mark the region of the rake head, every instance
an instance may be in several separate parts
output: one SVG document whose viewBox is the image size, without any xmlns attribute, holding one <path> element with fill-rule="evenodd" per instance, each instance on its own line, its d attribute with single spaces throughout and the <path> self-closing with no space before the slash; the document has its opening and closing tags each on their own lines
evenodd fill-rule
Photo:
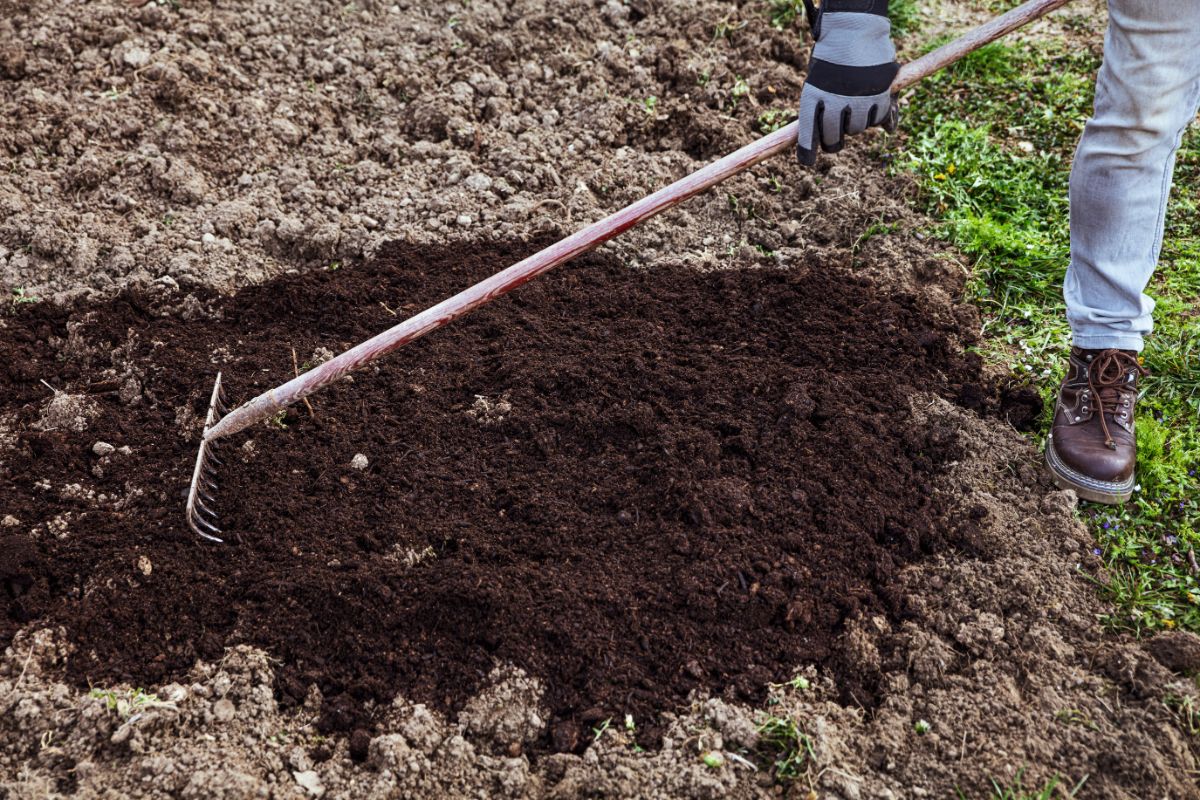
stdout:
<svg viewBox="0 0 1200 800">
<path fill-rule="evenodd" d="M 226 413 L 225 397 L 221 385 L 221 375 L 218 371 L 205 421 L 204 432 L 195 464 L 186 504 L 186 516 L 189 527 L 199 536 L 212 542 L 224 542 L 218 535 L 222 532 L 217 526 L 217 514 L 211 508 L 215 505 L 216 479 L 216 468 L 223 464 L 214 453 L 218 443 L 207 436 L 214 423 Z"/>
</svg>

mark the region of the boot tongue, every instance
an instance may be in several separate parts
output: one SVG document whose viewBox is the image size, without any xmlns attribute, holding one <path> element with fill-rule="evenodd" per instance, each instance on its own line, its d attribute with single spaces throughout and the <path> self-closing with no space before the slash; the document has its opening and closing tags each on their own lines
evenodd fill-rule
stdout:
<svg viewBox="0 0 1200 800">
<path fill-rule="evenodd" d="M 1116 444 L 1108 427 L 1106 415 L 1116 415 L 1123 403 L 1131 402 L 1123 399 L 1122 395 L 1129 393 L 1136 393 L 1136 380 L 1139 374 L 1146 372 L 1140 364 L 1136 354 L 1116 349 L 1109 349 L 1086 357 L 1088 364 L 1088 384 L 1095 397 L 1096 409 L 1105 438 L 1105 444 L 1111 449 L 1116 449 Z"/>
</svg>

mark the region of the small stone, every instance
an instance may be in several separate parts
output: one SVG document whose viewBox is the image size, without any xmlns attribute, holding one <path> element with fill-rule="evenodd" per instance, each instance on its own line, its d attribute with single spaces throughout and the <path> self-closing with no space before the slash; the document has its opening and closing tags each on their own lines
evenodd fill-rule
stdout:
<svg viewBox="0 0 1200 800">
<path fill-rule="evenodd" d="M 147 50 L 135 47 L 126 51 L 123 56 L 123 60 L 125 64 L 135 69 L 139 69 L 145 66 L 149 62 L 151 54 Z"/>
<path fill-rule="evenodd" d="M 316 797 L 320 797 L 324 794 L 325 789 L 318 773 L 312 770 L 300 771 L 293 772 L 293 776 L 299 786 L 304 789 L 311 795 Z"/>
<path fill-rule="evenodd" d="M 492 187 L 492 179 L 481 173 L 474 173 L 469 176 L 463 181 L 463 185 L 470 190 L 477 192 L 486 192 Z"/>
<path fill-rule="evenodd" d="M 92 447 L 92 452 L 99 457 L 103 457 L 113 453 L 116 449 L 113 445 L 102 441 L 96 441 Z"/>
<path fill-rule="evenodd" d="M 236 709 L 232 701 L 222 698 L 214 703 L 213 708 L 213 715 L 215 720 L 219 722 L 227 722 L 233 719 L 236 713 Z"/>
<path fill-rule="evenodd" d="M 142 575 L 147 577 L 151 575 L 152 571 L 152 562 L 147 556 L 142 555 L 138 557 L 136 562 L 137 568 Z"/>
<path fill-rule="evenodd" d="M 16 527 L 20 525 L 20 520 L 13 515 L 9 514 L 4 516 L 2 520 L 0 520 L 0 526 L 7 527 Z"/>
<path fill-rule="evenodd" d="M 354 456 L 351 462 L 351 468 L 358 470 L 365 470 L 370 462 L 364 454 L 359 453 Z"/>
<path fill-rule="evenodd" d="M 456 221 L 457 225 L 464 227 L 469 227 L 473 221 L 472 217 L 468 214 L 463 213 L 457 216 Z"/>
</svg>

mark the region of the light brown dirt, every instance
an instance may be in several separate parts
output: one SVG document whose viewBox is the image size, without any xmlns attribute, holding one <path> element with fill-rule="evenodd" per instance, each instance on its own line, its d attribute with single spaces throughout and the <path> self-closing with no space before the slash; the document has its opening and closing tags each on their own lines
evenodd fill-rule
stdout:
<svg viewBox="0 0 1200 800">
<path fill-rule="evenodd" d="M 0 2 L 0 291 L 48 299 L 157 281 L 183 304 L 189 283 L 231 289 L 285 271 L 351 263 L 390 238 L 438 243 L 569 231 L 755 137 L 759 114 L 795 103 L 806 53 L 795 33 L 770 30 L 761 4 L 677 0 L 430 3 L 58 3 Z M 264 653 L 234 648 L 215 664 L 198 663 L 188 684 L 148 687 L 164 705 L 122 710 L 61 683 L 62 642 L 52 630 L 23 632 L 0 660 L 0 797 L 183 797 L 761 797 L 882 798 L 987 796 L 990 779 L 1036 786 L 1056 775 L 1097 798 L 1198 797 L 1195 738 L 1181 709 L 1200 701 L 1192 679 L 1198 642 L 1187 634 L 1149 648 L 1102 631 L 1093 546 L 1073 515 L 1072 498 L 1050 487 L 1028 442 L 1003 426 L 931 399 L 918 404 L 913 436 L 961 453 L 942 490 L 954 497 L 971 548 L 937 556 L 905 574 L 909 619 L 896 627 L 877 619 L 859 619 L 843 636 L 843 658 L 880 689 L 879 707 L 867 711 L 845 700 L 851 690 L 802 665 L 809 689 L 779 688 L 763 710 L 700 697 L 669 721 L 661 750 L 640 753 L 618 719 L 583 754 L 530 759 L 521 745 L 546 734 L 537 681 L 498 664 L 489 687 L 452 720 L 400 698 L 365 740 L 322 739 L 313 727 L 322 699 L 314 692 L 303 709 L 283 712 L 272 695 L 272 664 Z M 909 182 L 886 178 L 867 138 L 807 175 L 784 161 L 762 166 L 611 245 L 633 266 L 787 265 L 801 253 L 819 255 L 832 270 L 864 270 L 881 282 L 922 290 L 948 315 L 962 267 L 953 252 L 916 234 L 927 223 L 911 212 Z M 810 738 L 812 753 L 798 781 L 778 783 L 757 730 L 767 714 L 792 719 Z M 896 226 L 888 236 L 862 237 L 877 221 Z M 0 497 L 0 524 L 21 531 Z"/>
</svg>

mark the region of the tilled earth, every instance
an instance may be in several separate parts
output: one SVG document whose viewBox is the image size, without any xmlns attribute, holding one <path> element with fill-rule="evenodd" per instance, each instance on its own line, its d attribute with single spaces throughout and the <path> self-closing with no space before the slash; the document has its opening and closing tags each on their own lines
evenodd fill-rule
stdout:
<svg viewBox="0 0 1200 800">
<path fill-rule="evenodd" d="M 371 796 L 863 797 L 986 796 L 992 780 L 1038 787 L 1057 775 L 1086 797 L 1194 797 L 1197 640 L 1184 634 L 1138 643 L 1103 632 L 1094 545 L 1073 518 L 1073 497 L 1050 487 L 1028 442 L 1012 431 L 1036 418 L 1036 405 L 964 354 L 978 330 L 955 255 L 924 236 L 905 179 L 888 177 L 870 136 L 803 174 L 784 161 L 764 165 L 338 385 L 230 442 L 219 501 L 230 544 L 204 545 L 184 528 L 179 513 L 209 386 L 218 368 L 242 400 L 564 233 L 751 139 L 794 103 L 807 53 L 797 29 L 775 30 L 760 2 L 469 3 L 8 3 L 0 20 L 0 280 L 9 298 L 0 327 L 0 796 L 360 797 Z M 976 19 L 988 10 L 962 2 L 932 22 Z"/>
<path fill-rule="evenodd" d="M 388 701 L 398 693 L 449 711 L 476 693 L 495 661 L 514 664 L 545 683 L 558 749 L 574 750 L 586 725 L 630 714 L 648 722 L 684 703 L 693 689 L 754 703 L 802 662 L 829 663 L 849 692 L 870 703 L 875 689 L 839 667 L 834 640 L 849 615 L 905 616 L 890 586 L 900 565 L 946 546 L 947 508 L 931 491 L 956 449 L 951 430 L 933 438 L 913 429 L 907 402 L 914 389 L 980 401 L 978 366 L 950 348 L 955 331 L 907 294 L 883 295 L 861 279 L 831 283 L 819 269 L 637 272 L 594 257 L 518 292 L 313 400 L 229 443 L 217 502 L 232 547 L 207 546 L 185 528 L 179 508 L 213 371 L 221 368 L 233 392 L 258 392 L 292 375 L 293 355 L 340 349 L 525 254 L 515 248 L 429 252 L 403 246 L 368 266 L 274 281 L 186 315 L 138 292 L 68 311 L 35 306 L 9 319 L 0 362 L 9 365 L 0 392 L 16 433 L 1 479 L 7 508 L 30 533 L 6 535 L 9 634 L 21 623 L 64 625 L 76 653 L 67 666 L 80 685 L 180 681 L 197 658 L 217 659 L 228 645 L 253 643 L 277 657 L 281 699 L 300 704 L 314 683 L 328 700 L 321 730 L 348 730 L 362 717 L 361 700 Z M 62 421 L 43 381 L 73 390 L 87 429 Z"/>
</svg>

